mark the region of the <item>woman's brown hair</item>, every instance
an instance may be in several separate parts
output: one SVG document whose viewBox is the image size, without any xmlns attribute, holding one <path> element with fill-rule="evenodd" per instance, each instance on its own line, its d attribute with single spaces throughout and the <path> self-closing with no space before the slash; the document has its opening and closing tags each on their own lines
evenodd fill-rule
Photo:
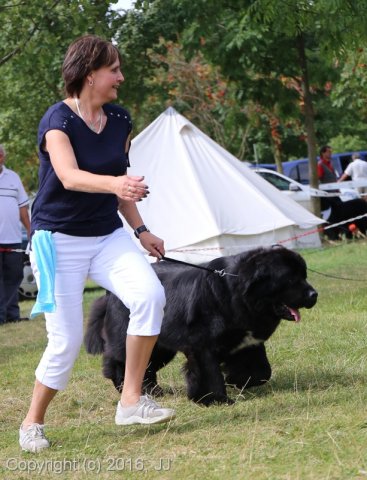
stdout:
<svg viewBox="0 0 367 480">
<path fill-rule="evenodd" d="M 85 35 L 75 40 L 69 47 L 66 53 L 62 68 L 62 73 L 64 81 L 66 94 L 70 96 L 79 96 L 83 86 L 86 77 L 93 71 L 105 66 L 110 66 L 118 59 L 121 65 L 121 55 L 118 49 L 112 43 L 94 35 Z"/>
</svg>

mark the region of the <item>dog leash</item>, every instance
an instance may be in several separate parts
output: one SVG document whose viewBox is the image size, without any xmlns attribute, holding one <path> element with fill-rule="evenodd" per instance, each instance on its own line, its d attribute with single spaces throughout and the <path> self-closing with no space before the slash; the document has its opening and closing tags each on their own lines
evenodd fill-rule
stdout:
<svg viewBox="0 0 367 480">
<path fill-rule="evenodd" d="M 347 281 L 353 281 L 366 282 L 366 279 L 352 278 L 347 278 L 325 273 L 314 270 L 308 267 L 307 266 L 307 270 L 313 273 L 315 273 L 319 275 L 335 279 Z"/>
<path fill-rule="evenodd" d="M 221 277 L 223 277 L 227 275 L 229 276 L 238 277 L 239 275 L 229 273 L 224 271 L 224 269 L 220 270 L 213 269 L 199 265 L 193 264 L 179 260 L 167 257 L 162 255 L 160 260 L 164 260 L 169 262 L 174 263 L 180 264 L 193 267 L 196 268 L 205 270 L 218 275 Z"/>
</svg>

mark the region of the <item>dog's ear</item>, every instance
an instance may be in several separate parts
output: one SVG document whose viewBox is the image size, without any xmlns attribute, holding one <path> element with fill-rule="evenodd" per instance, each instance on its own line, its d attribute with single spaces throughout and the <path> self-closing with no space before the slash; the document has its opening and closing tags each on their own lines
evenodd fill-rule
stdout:
<svg viewBox="0 0 367 480">
<path fill-rule="evenodd" d="M 260 297 L 270 292 L 274 287 L 274 281 L 276 277 L 276 273 L 273 268 L 267 250 L 263 249 L 259 249 L 248 255 L 246 255 L 239 259 L 238 270 L 241 294 L 245 297 Z"/>
<path fill-rule="evenodd" d="M 260 298 L 264 296 L 269 294 L 273 289 L 273 282 L 274 278 L 267 272 L 256 272 L 248 275 L 241 284 L 241 291 L 242 295 L 246 298 L 251 297 L 255 297 Z"/>
<path fill-rule="evenodd" d="M 260 248 L 240 257 L 238 269 L 242 285 L 241 288 L 243 296 L 251 296 L 252 300 L 265 296 L 269 297 L 272 293 L 279 292 L 285 284 L 290 272 L 299 277 L 306 278 L 306 264 L 303 258 L 297 253 L 282 247 L 273 247 L 271 248 Z"/>
</svg>

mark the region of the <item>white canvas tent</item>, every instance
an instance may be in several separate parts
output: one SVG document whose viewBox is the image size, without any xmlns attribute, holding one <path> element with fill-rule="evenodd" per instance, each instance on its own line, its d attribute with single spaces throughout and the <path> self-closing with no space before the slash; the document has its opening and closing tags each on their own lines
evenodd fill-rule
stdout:
<svg viewBox="0 0 367 480">
<path fill-rule="evenodd" d="M 164 239 L 167 255 L 176 258 L 196 263 L 206 261 L 219 256 L 235 254 L 261 245 L 265 246 L 280 242 L 289 248 L 318 247 L 320 243 L 317 227 L 323 221 L 284 195 L 211 139 L 172 108 L 168 108 L 131 142 L 129 175 L 144 175 L 151 193 L 148 198 L 137 204 L 144 220 L 152 232 Z"/>
</svg>

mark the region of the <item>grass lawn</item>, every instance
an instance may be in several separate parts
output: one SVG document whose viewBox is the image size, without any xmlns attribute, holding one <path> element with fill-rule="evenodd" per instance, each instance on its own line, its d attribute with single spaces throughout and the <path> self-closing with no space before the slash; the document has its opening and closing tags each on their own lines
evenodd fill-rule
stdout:
<svg viewBox="0 0 367 480">
<path fill-rule="evenodd" d="M 336 279 L 309 271 L 309 280 L 319 292 L 319 301 L 312 310 L 304 310 L 300 324 L 284 321 L 266 345 L 273 369 L 273 379 L 265 386 L 245 391 L 231 390 L 230 394 L 236 401 L 233 406 L 201 407 L 187 400 L 181 367 L 185 359 L 179 355 L 160 375 L 160 385 L 173 390 L 160 402 L 177 410 L 177 419 L 166 425 L 118 427 L 113 422 L 118 395 L 111 383 L 101 376 L 101 358 L 88 355 L 82 349 L 67 390 L 58 394 L 48 412 L 46 433 L 53 443 L 50 449 L 37 455 L 21 452 L 18 445 L 18 427 L 29 405 L 36 366 L 45 346 L 44 320 L 41 316 L 32 321 L 6 325 L 0 328 L 1 389 L 0 394 L 0 479 L 51 478 L 75 479 L 106 478 L 188 479 L 307 480 L 367 478 L 367 366 L 366 343 L 367 309 L 366 285 L 367 275 L 367 242 L 359 241 L 302 252 L 311 270 L 344 278 Z M 100 289 L 85 292 L 85 311 L 86 317 L 91 302 L 103 293 Z M 22 314 L 28 314 L 33 303 L 22 302 Z"/>
</svg>

